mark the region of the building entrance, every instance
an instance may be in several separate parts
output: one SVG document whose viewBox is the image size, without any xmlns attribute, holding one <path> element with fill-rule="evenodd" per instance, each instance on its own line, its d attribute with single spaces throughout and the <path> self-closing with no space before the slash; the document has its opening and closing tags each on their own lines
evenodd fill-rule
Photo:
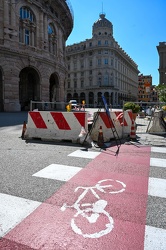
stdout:
<svg viewBox="0 0 166 250">
<path fill-rule="evenodd" d="M 19 97 L 21 108 L 22 111 L 31 109 L 30 108 L 30 101 L 39 101 L 40 99 L 40 81 L 39 76 L 36 70 L 32 68 L 28 67 L 26 68 L 25 68 L 20 72 L 19 93 Z"/>
</svg>

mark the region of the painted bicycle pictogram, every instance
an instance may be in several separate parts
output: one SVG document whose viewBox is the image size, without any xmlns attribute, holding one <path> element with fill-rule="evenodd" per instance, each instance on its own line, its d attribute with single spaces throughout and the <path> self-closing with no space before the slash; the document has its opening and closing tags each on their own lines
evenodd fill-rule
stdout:
<svg viewBox="0 0 166 250">
<path fill-rule="evenodd" d="M 81 189 L 84 191 L 79 195 L 77 200 L 76 201 L 73 205 L 67 205 L 65 202 L 61 208 L 61 211 L 65 211 L 68 208 L 73 208 L 77 211 L 73 218 L 71 220 L 71 227 L 74 232 L 86 238 L 98 238 L 111 232 L 114 226 L 114 221 L 110 214 L 105 210 L 106 207 L 108 202 L 105 200 L 100 198 L 99 193 L 105 193 L 116 194 L 121 193 L 125 191 L 126 185 L 122 182 L 117 180 L 110 179 L 106 179 L 98 181 L 96 185 L 91 187 L 78 187 L 73 191 L 76 192 Z M 87 233 L 83 232 L 84 230 L 84 224 L 79 224 L 77 220 L 81 217 L 85 218 L 87 222 L 88 220 L 89 225 L 93 225 L 92 230 L 98 230 L 96 231 Z M 85 203 L 81 202 L 87 194 L 89 192 L 91 192 L 97 200 L 96 202 L 92 203 Z M 104 218 L 105 224 L 102 228 L 97 229 L 97 227 L 94 227 L 94 223 L 97 223 L 97 221 L 100 217 Z"/>
</svg>

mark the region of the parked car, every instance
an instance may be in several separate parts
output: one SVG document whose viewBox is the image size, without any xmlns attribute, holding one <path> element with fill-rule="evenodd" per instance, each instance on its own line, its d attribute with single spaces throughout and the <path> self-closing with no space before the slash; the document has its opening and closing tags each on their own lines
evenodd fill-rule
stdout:
<svg viewBox="0 0 166 250">
<path fill-rule="evenodd" d="M 71 100 L 70 99 L 69 104 L 71 104 L 72 109 L 73 108 L 77 107 L 77 105 L 78 105 L 76 100 Z"/>
</svg>

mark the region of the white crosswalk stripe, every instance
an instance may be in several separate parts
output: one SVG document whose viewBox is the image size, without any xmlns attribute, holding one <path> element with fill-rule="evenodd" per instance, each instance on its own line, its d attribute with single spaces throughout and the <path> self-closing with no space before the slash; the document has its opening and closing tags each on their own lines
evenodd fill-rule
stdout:
<svg viewBox="0 0 166 250">
<path fill-rule="evenodd" d="M 84 158 L 93 159 L 101 153 L 99 152 L 89 151 L 81 150 L 77 150 L 72 153 L 67 156 L 78 157 Z"/>
<path fill-rule="evenodd" d="M 0 237 L 4 236 L 4 235 L 18 224 L 25 218 L 35 210 L 41 203 L 39 202 L 26 199 L 14 196 L 1 193 L 0 194 L 0 212 L 1 210 L 0 217 Z"/>
<path fill-rule="evenodd" d="M 71 166 L 67 166 L 59 164 L 52 164 L 47 167 L 34 174 L 33 176 L 45 178 L 48 178 L 63 181 L 68 181 L 70 179 L 82 169 L 77 167 Z"/>
<path fill-rule="evenodd" d="M 152 227 L 150 226 L 146 226 L 145 229 L 145 237 L 144 246 L 144 250 L 165 250 L 166 248 L 166 230 L 159 228 Z"/>
<path fill-rule="evenodd" d="M 41 203 L 37 201 L 34 201 L 6 194 L 0 193 L 0 212 L 1 210 L 0 219 L 0 237 L 2 237 L 35 210 Z M 51 164 L 31 176 L 35 177 L 44 178 L 63 181 L 67 181 L 80 171 L 82 168 L 75 166 L 70 166 L 58 164 Z M 147 225 L 145 227 L 145 233 L 144 250 L 166 250 L 166 229 L 156 227 Z M 166 199 L 166 179 L 159 178 L 153 177 L 149 177 L 148 195 L 151 196 Z M 98 156 L 101 152 L 85 151 L 81 150 L 77 150 L 67 156 L 72 157 L 79 157 L 85 159 L 93 159 Z M 162 169 L 166 168 L 166 159 L 161 158 L 157 158 L 151 157 L 150 162 L 150 167 L 158 169 L 160 166 Z M 166 148 L 160 147 L 152 147 L 150 152 L 161 154 L 166 154 Z M 162 213 L 161 216 L 165 216 Z"/>
<path fill-rule="evenodd" d="M 145 228 L 145 233 L 144 250 L 165 250 L 166 248 L 166 229 L 159 228 L 155 227 L 147 226 Z M 148 195 L 156 197 L 165 198 L 166 198 L 166 179 L 156 178 L 150 177 L 149 180 L 148 191 Z M 157 167 L 166 168 L 166 159 L 158 158 L 151 158 L 150 161 L 150 167 L 159 168 Z M 151 152 L 165 154 L 166 152 L 166 148 L 160 147 L 152 147 L 151 150 Z M 163 216 L 163 214 L 160 215 Z"/>
<path fill-rule="evenodd" d="M 166 198 L 166 179 L 153 178 L 149 178 L 149 184 L 148 191 L 148 195 L 155 196 L 163 198 Z"/>
<path fill-rule="evenodd" d="M 150 166 L 161 167 L 166 167 L 166 159 L 155 158 L 151 158 L 150 161 Z"/>
</svg>

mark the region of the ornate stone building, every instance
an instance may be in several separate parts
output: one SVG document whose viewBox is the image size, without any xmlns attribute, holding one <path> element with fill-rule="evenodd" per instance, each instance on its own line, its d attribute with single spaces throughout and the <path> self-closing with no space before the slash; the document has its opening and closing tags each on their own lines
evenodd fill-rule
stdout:
<svg viewBox="0 0 166 250">
<path fill-rule="evenodd" d="M 159 56 L 159 84 L 165 84 L 166 86 L 166 42 L 159 42 L 159 46 L 158 44 L 157 48 Z"/>
<path fill-rule="evenodd" d="M 108 103 L 115 107 L 122 106 L 123 100 L 130 100 L 137 101 L 138 91 L 138 76 L 139 70 L 136 64 L 125 52 L 118 44 L 113 37 L 113 26 L 111 22 L 105 18 L 105 14 L 101 14 L 98 20 L 93 24 L 92 31 L 92 38 L 79 43 L 67 46 L 66 50 L 66 54 L 68 69 L 68 75 L 66 83 L 66 98 L 68 102 L 71 99 L 75 99 L 79 102 L 85 100 L 87 105 L 91 107 L 101 103 L 101 97 L 103 94 L 106 98 Z"/>
<path fill-rule="evenodd" d="M 0 3 L 0 111 L 13 111 L 28 110 L 30 101 L 31 100 L 42 101 L 65 101 L 64 86 L 65 88 L 65 79 L 67 71 L 65 61 L 65 43 L 73 28 L 73 12 L 68 0 L 56 0 L 52 1 L 48 0 L 1 0 Z"/>
</svg>

